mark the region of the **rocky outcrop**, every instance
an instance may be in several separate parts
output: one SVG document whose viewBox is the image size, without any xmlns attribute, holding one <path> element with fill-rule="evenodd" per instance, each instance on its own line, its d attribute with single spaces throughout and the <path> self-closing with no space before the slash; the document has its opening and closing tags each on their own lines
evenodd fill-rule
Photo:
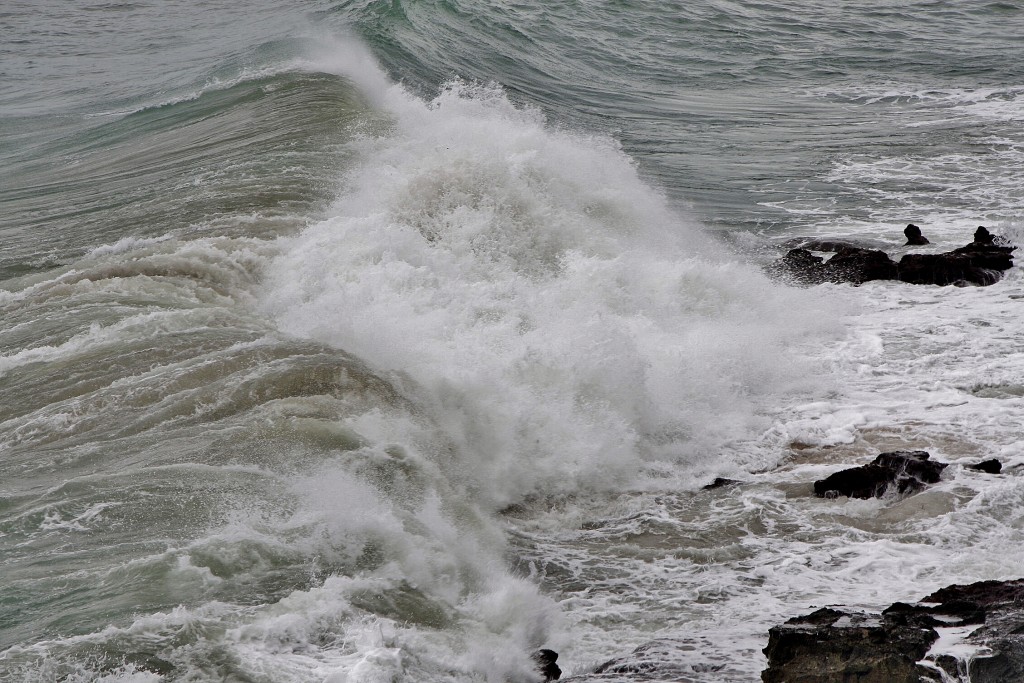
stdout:
<svg viewBox="0 0 1024 683">
<path fill-rule="evenodd" d="M 943 254 L 907 254 L 900 261 L 897 267 L 898 274 L 896 279 L 913 284 L 924 284 L 947 285 L 966 284 L 989 285 L 999 280 L 1003 272 L 1013 266 L 1012 252 L 1014 247 L 1000 246 L 989 243 L 973 242 L 965 246 Z"/>
<path fill-rule="evenodd" d="M 562 673 L 560 668 L 556 663 L 559 654 L 549 649 L 542 649 L 533 653 L 532 657 L 536 665 L 537 670 L 543 678 L 546 683 L 560 679 Z"/>
<path fill-rule="evenodd" d="M 1024 578 L 1013 581 L 988 581 L 967 585 L 956 585 L 945 588 L 923 599 L 922 603 L 939 603 L 932 611 L 940 617 L 952 613 L 965 613 L 970 615 L 970 621 L 965 620 L 960 623 L 980 625 L 964 639 L 964 644 L 975 648 L 974 656 L 957 661 L 956 669 L 968 674 L 962 680 L 974 683 L 1001 683 L 1009 681 L 1024 681 Z"/>
<path fill-rule="evenodd" d="M 978 463 L 965 465 L 969 469 L 979 471 L 991 474 L 1001 474 L 1002 466 L 1000 461 L 996 459 L 990 459 Z"/>
<path fill-rule="evenodd" d="M 777 276 L 800 284 L 847 283 L 858 285 L 874 280 L 897 280 L 913 284 L 954 285 L 991 285 L 999 280 L 1003 272 L 1013 266 L 1012 252 L 1016 248 L 1005 244 L 980 225 L 971 243 L 952 251 L 936 254 L 905 254 L 897 264 L 884 251 L 854 246 L 841 246 L 828 261 L 812 253 L 813 244 L 809 243 L 800 248 L 793 249 L 769 267 L 769 272 Z M 907 227 L 908 244 L 928 244 L 927 239 L 920 235 L 920 229 L 912 224 Z"/>
<path fill-rule="evenodd" d="M 886 280 L 897 279 L 898 273 L 898 267 L 887 254 L 879 250 L 847 248 L 839 251 L 833 257 L 823 264 L 823 269 L 830 282 L 847 282 L 859 285 L 872 280 Z"/>
<path fill-rule="evenodd" d="M 928 484 L 938 483 L 947 464 L 931 460 L 930 454 L 924 451 L 897 451 L 879 454 L 871 463 L 861 466 L 842 470 L 814 483 L 814 494 L 820 497 L 834 497 L 843 496 L 865 499 L 875 497 L 880 497 L 891 489 L 901 494 L 918 492 Z"/>
<path fill-rule="evenodd" d="M 996 236 L 991 233 L 985 226 L 978 226 L 973 237 L 973 242 L 980 244 L 996 244 Z"/>
<path fill-rule="evenodd" d="M 851 680 L 860 683 L 1001 683 L 1024 680 L 1024 579 L 1009 581 L 987 581 L 966 585 L 953 585 L 935 592 L 916 604 L 896 603 L 877 615 L 835 607 L 820 609 L 770 629 L 767 648 L 768 667 L 762 674 L 763 683 L 844 683 Z M 940 632 L 965 634 L 955 646 L 947 650 L 937 646 Z"/>
<path fill-rule="evenodd" d="M 912 604 L 897 602 L 879 613 L 834 606 L 821 608 L 769 629 L 765 652 L 768 662 L 760 677 L 763 683 L 1002 683 L 1024 681 L 1024 579 L 1005 581 L 987 581 L 945 587 Z M 636 648 L 632 653 L 609 661 L 588 672 L 565 678 L 566 683 L 715 683 L 750 679 L 723 658 L 712 658 L 690 639 L 660 638 Z"/>
<path fill-rule="evenodd" d="M 822 608 L 805 616 L 797 617 L 769 630 L 769 640 L 764 652 L 768 658 L 769 666 L 762 674 L 763 683 L 844 683 L 851 680 L 860 683 L 920 683 L 922 675 L 926 673 L 918 663 L 938 638 L 938 633 L 930 627 L 912 623 L 902 619 L 832 608 Z"/>
<path fill-rule="evenodd" d="M 917 246 L 929 244 L 929 240 L 923 236 L 920 227 L 913 224 L 908 224 L 904 231 L 904 233 L 907 238 L 906 246 Z"/>
<path fill-rule="evenodd" d="M 883 251 L 852 247 L 843 247 L 836 252 L 834 256 L 827 261 L 805 249 L 792 249 L 769 270 L 778 276 L 803 284 L 821 284 L 826 282 L 862 284 L 872 280 L 888 280 L 895 279 L 897 274 L 897 265 Z"/>
</svg>

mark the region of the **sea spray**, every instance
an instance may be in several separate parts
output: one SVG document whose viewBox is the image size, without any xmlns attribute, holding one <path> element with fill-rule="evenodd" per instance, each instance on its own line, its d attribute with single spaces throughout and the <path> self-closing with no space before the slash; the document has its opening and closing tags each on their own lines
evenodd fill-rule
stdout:
<svg viewBox="0 0 1024 683">
<path fill-rule="evenodd" d="M 355 354 L 379 370 L 410 379 L 408 390 L 453 441 L 453 460 L 444 470 L 471 488 L 478 501 L 494 509 L 529 495 L 621 486 L 643 472 L 647 463 L 673 462 L 685 469 L 707 465 L 724 443 L 767 427 L 759 403 L 806 382 L 807 370 L 791 347 L 830 327 L 814 297 L 775 286 L 750 267 L 736 262 L 686 217 L 670 210 L 662 196 L 641 180 L 634 165 L 611 140 L 548 127 L 538 111 L 513 105 L 498 87 L 453 82 L 434 100 L 424 103 L 396 89 L 389 98 L 396 124 L 390 135 L 359 142 L 364 162 L 345 178 L 331 217 L 286 240 L 264 283 L 265 309 L 288 333 L 310 337 Z"/>
<path fill-rule="evenodd" d="M 1018 8 L 1008 3 L 800 6 L 790 3 L 694 2 L 667 14 L 663 3 L 482 3 L 363 0 L 315 8 L 307 3 L 92 3 L 39 2 L 10 4 L 0 21 L 20 38 L 0 44 L 0 176 L 0 354 L 6 367 L 0 381 L 0 678 L 30 681 L 249 681 L 326 682 L 527 680 L 532 647 L 553 647 L 569 675 L 660 637 L 681 677 L 751 682 L 759 677 L 767 628 L 812 606 L 838 602 L 880 607 L 950 583 L 1019 576 L 1022 497 L 1017 479 L 1021 418 L 1019 272 L 985 290 L 822 286 L 817 295 L 778 288 L 704 238 L 695 220 L 667 211 L 661 190 L 732 244 L 764 246 L 810 235 L 866 240 L 900 250 L 902 226 L 915 221 L 938 249 L 961 245 L 980 223 L 1002 234 L 1019 221 L 1021 138 Z M 903 500 L 823 501 L 809 494 L 809 482 L 872 457 L 882 448 L 925 448 L 953 464 L 933 490 Z M 984 475 L 958 465 L 996 456 L 1009 474 Z M 833 311 L 845 312 L 860 301 L 833 344 Z M 720 475 L 740 482 L 706 491 L 701 485 Z"/>
</svg>

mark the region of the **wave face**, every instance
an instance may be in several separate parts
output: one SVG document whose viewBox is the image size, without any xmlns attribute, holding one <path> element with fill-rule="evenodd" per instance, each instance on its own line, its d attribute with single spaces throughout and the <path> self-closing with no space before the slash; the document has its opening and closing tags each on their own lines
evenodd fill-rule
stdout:
<svg viewBox="0 0 1024 683">
<path fill-rule="evenodd" d="M 667 12 L 663 3 L 485 4 L 360 0 L 338 3 L 93 3 L 78 9 L 48 0 L 0 12 L 0 27 L 20 37 L 0 45 L 0 450 L 0 678 L 23 681 L 250 681 L 346 683 L 536 680 L 529 653 L 550 646 L 571 674 L 660 636 L 682 643 L 665 662 L 724 680 L 757 680 L 766 627 L 822 601 L 888 605 L 952 582 L 1011 576 L 1020 564 L 1018 486 L 961 471 L 916 501 L 819 502 L 804 489 L 817 475 L 887 448 L 927 448 L 950 462 L 990 454 L 1012 461 L 1020 415 L 1018 272 L 989 290 L 794 289 L 769 281 L 759 269 L 778 243 L 797 236 L 863 237 L 898 251 L 901 225 L 914 219 L 939 248 L 983 222 L 1013 236 L 1023 186 L 1013 170 L 1022 148 L 1019 61 L 1005 59 L 1016 8 L 998 3 L 971 8 L 853 6 L 811 11 L 791 3 L 704 2 Z M 717 476 L 741 482 L 733 488 L 703 490 Z"/>
<path fill-rule="evenodd" d="M 1015 221 L 1021 197 L 1011 171 L 1019 151 L 1022 66 L 1005 58 L 1019 50 L 1014 24 L 1020 9 L 998 2 L 944 8 L 925 1 L 892 5 L 867 1 L 810 11 L 793 2 L 707 2 L 666 4 L 652 0 L 558 5 L 530 1 L 501 6 L 450 0 L 403 2 L 340 3 L 333 11 L 346 15 L 358 7 L 358 30 L 376 49 L 389 72 L 429 95 L 454 73 L 467 80 L 501 83 L 513 98 L 539 105 L 557 122 L 614 135 L 677 206 L 690 206 L 704 226 L 726 230 L 781 231 L 820 228 L 837 234 L 869 231 L 880 223 L 954 222 L 959 236 L 983 210 L 988 221 Z"/>
</svg>

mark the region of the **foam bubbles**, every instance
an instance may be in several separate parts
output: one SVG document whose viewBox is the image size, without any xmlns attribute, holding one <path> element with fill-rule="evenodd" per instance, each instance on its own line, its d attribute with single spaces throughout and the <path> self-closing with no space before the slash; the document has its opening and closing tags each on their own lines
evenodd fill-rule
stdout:
<svg viewBox="0 0 1024 683">
<path fill-rule="evenodd" d="M 265 308 L 287 330 L 350 351 L 381 369 L 413 378 L 419 402 L 457 446 L 457 461 L 448 471 L 499 507 L 532 492 L 569 492 L 581 487 L 616 487 L 635 478 L 651 460 L 693 462 L 728 440 L 767 426 L 757 416 L 762 398 L 790 388 L 808 374 L 789 348 L 824 329 L 810 297 L 777 288 L 758 273 L 731 260 L 687 218 L 670 211 L 664 197 L 641 181 L 633 164 L 611 140 L 550 128 L 537 111 L 513 105 L 499 88 L 454 82 L 429 104 L 392 89 L 387 103 L 396 122 L 392 134 L 359 143 L 365 162 L 347 177 L 330 218 L 284 242 L 266 281 Z"/>
</svg>

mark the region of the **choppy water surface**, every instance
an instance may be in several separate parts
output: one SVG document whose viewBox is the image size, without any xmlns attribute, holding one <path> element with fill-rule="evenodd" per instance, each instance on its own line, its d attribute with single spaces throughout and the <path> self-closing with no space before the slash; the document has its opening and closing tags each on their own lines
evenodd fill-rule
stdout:
<svg viewBox="0 0 1024 683">
<path fill-rule="evenodd" d="M 938 251 L 968 242 L 976 224 L 1019 238 L 1024 77 L 1020 10 L 1010 3 L 847 3 L 840 11 L 782 2 L 706 2 L 677 8 L 649 2 L 504 5 L 369 1 L 278 3 L 8 3 L 0 14 L 0 556 L 0 676 L 23 681 L 534 681 L 528 653 L 549 646 L 570 675 L 657 638 L 673 638 L 662 658 L 699 680 L 758 681 L 767 627 L 816 605 L 838 603 L 877 608 L 956 582 L 1019 576 L 1021 500 L 1021 278 L 1016 268 L 992 288 L 927 288 L 891 283 L 794 289 L 769 281 L 759 269 L 788 238 L 811 235 L 867 238 L 900 255 L 904 224 L 917 222 Z M 895 448 L 923 449 L 952 464 L 940 485 L 908 499 L 819 501 L 809 491 L 813 479 Z M 998 456 L 1007 475 L 983 475 L 959 465 Z M 703 491 L 716 476 L 739 483 Z"/>
</svg>

